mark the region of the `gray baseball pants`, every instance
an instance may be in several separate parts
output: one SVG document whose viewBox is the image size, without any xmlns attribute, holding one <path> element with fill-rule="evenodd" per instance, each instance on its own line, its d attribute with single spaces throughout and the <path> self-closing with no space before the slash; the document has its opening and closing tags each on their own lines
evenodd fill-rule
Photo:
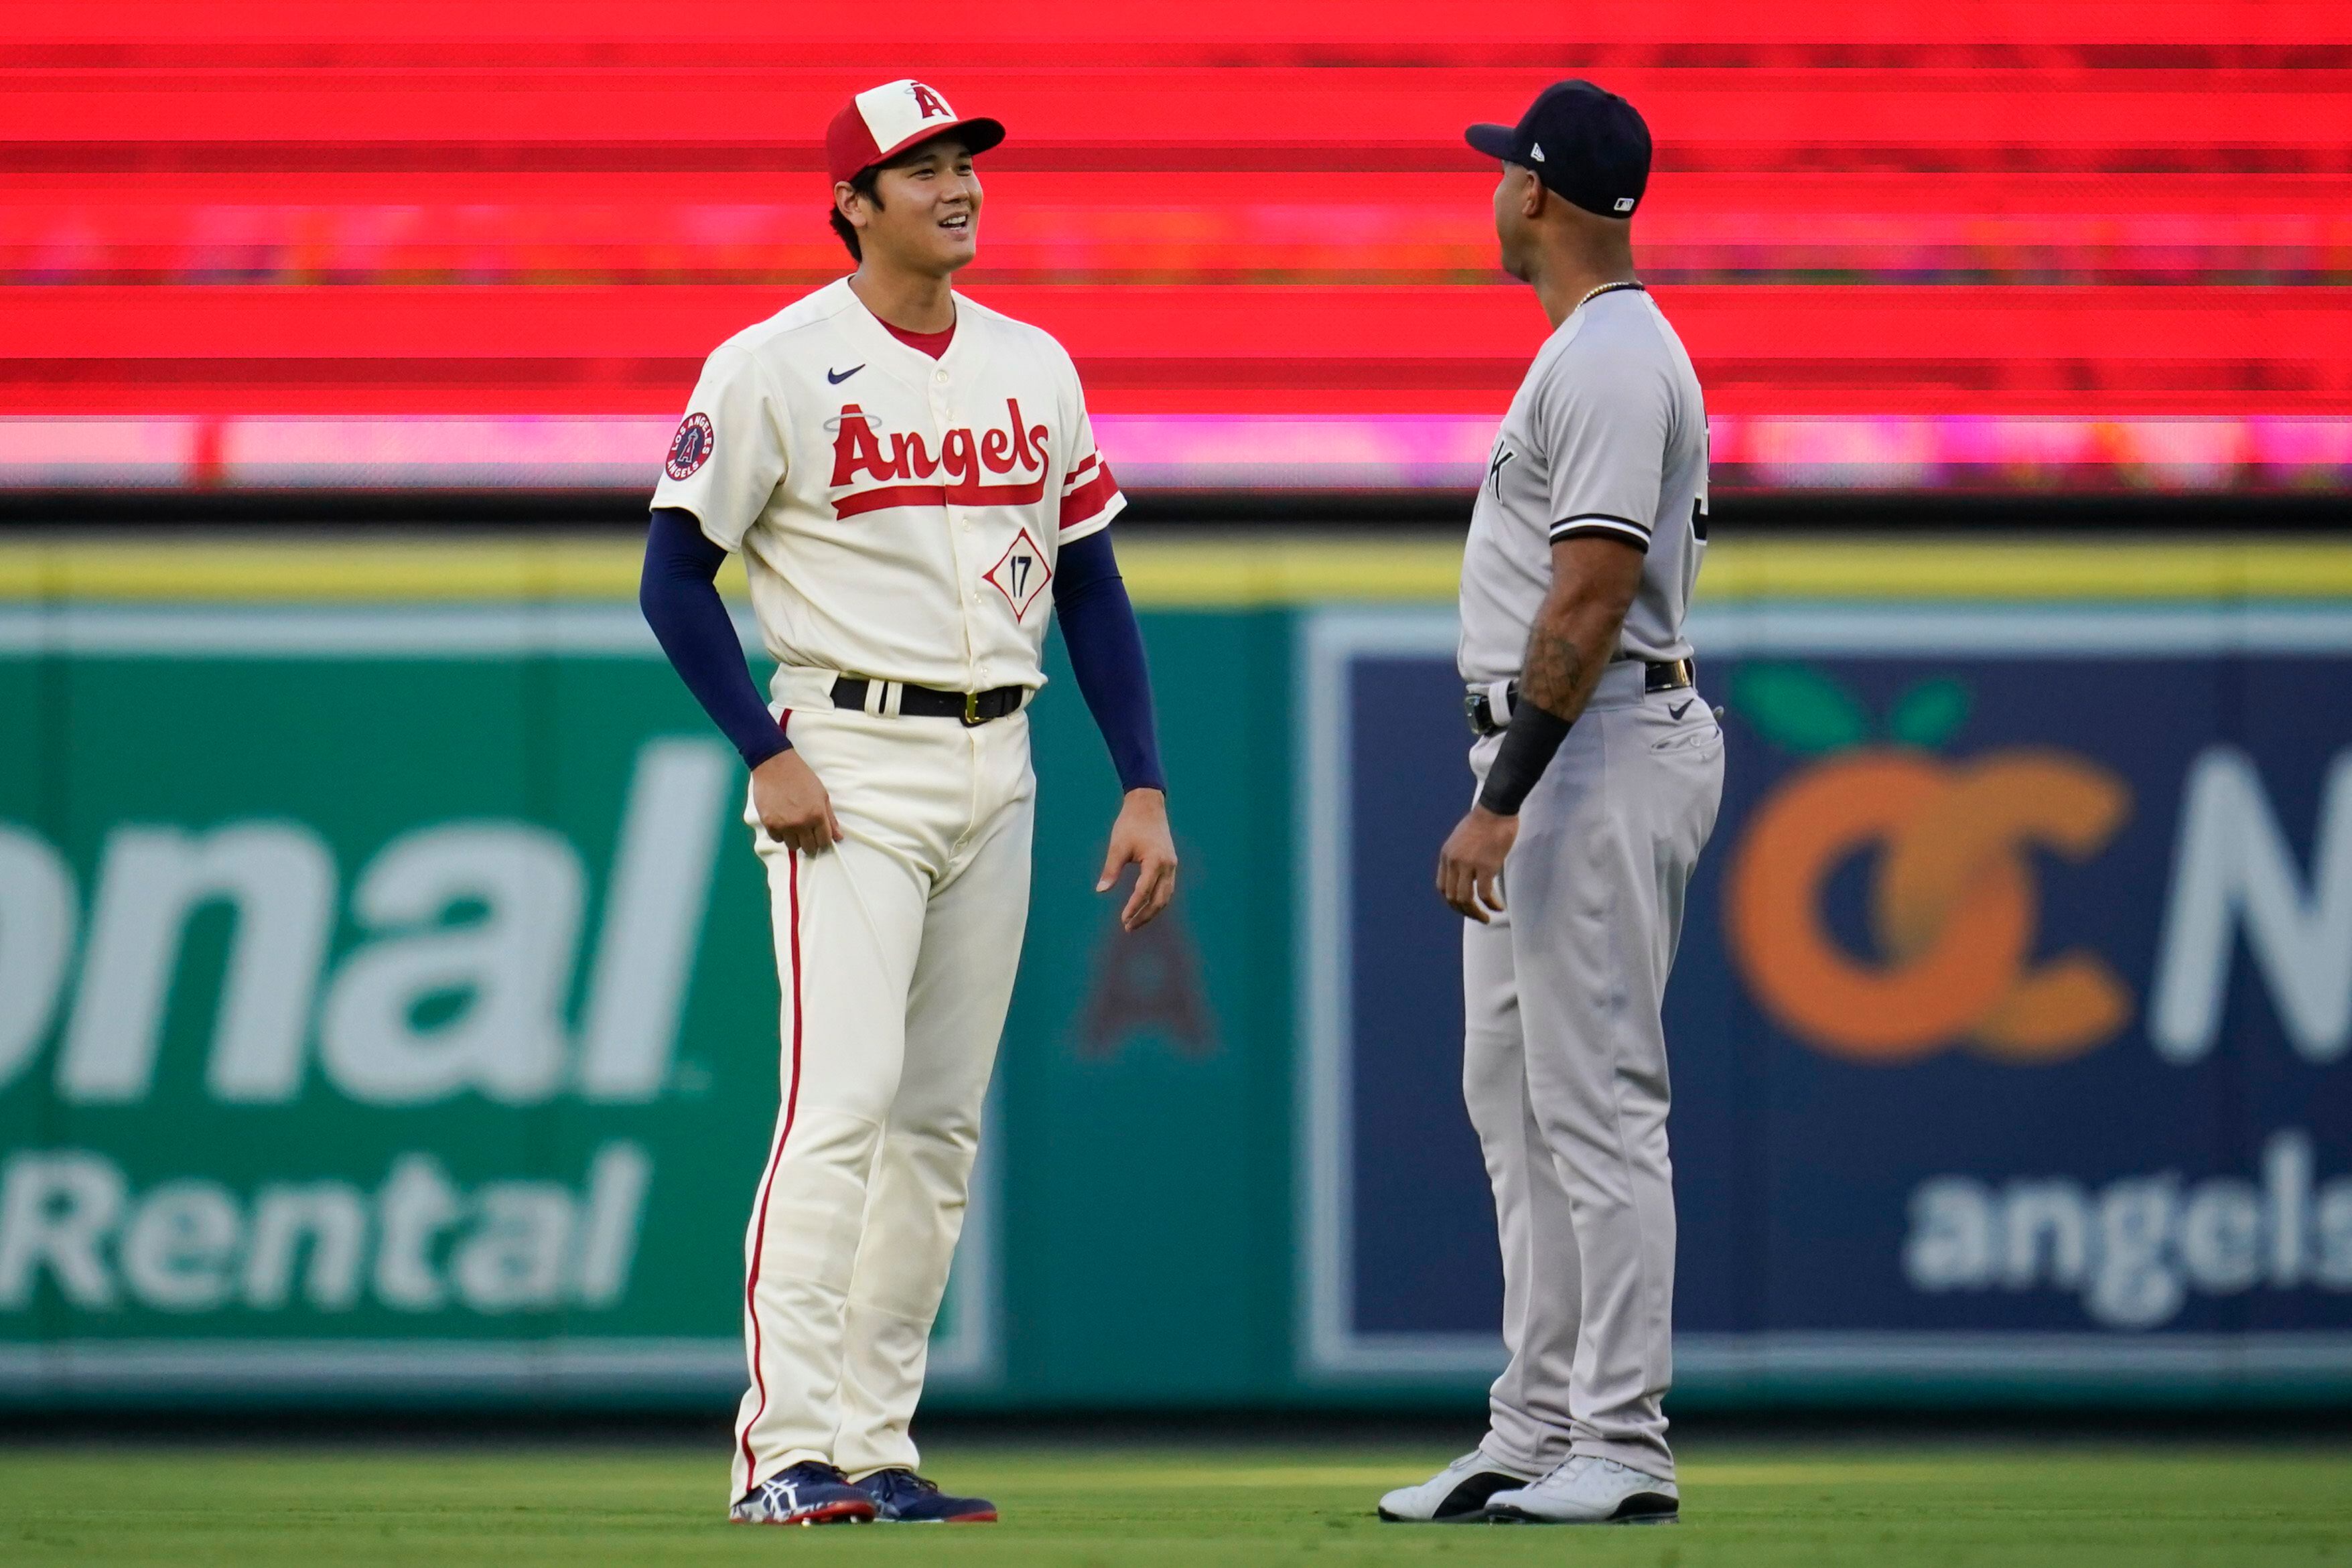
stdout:
<svg viewBox="0 0 2352 1568">
<path fill-rule="evenodd" d="M 1490 1390 L 1490 1428 L 1482 1451 L 1509 1469 L 1540 1475 L 1574 1455 L 1601 1456 L 1664 1479 L 1675 1474 L 1661 1401 L 1670 1384 L 1675 1220 L 1666 1128 L 1670 1088 L 1660 1006 L 1681 929 L 1686 885 L 1717 814 L 1723 775 L 1723 737 L 1696 688 L 1643 695 L 1639 664 L 1614 664 L 1524 807 L 1502 883 L 1507 913 L 1488 925 L 1465 921 L 1465 1098 L 1495 1194 L 1505 1281 L 1504 1336 L 1510 1363 Z M 1482 780 L 1500 740 L 1489 737 L 1472 749 L 1472 768 Z"/>
</svg>

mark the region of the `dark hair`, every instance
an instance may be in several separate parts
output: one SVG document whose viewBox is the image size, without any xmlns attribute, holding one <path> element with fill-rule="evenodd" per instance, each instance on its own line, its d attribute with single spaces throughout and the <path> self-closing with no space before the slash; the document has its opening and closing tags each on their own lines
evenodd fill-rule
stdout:
<svg viewBox="0 0 2352 1568">
<path fill-rule="evenodd" d="M 856 227 L 842 213 L 837 202 L 829 214 L 831 226 L 848 250 L 854 261 L 862 262 L 862 249 Z M 878 210 L 883 204 L 878 193 L 879 165 L 860 171 L 848 183 L 854 191 Z"/>
</svg>

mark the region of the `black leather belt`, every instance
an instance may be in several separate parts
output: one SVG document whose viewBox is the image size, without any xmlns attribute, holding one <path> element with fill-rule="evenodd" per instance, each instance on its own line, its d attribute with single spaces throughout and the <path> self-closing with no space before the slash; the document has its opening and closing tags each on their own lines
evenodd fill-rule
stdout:
<svg viewBox="0 0 2352 1568">
<path fill-rule="evenodd" d="M 884 695 L 882 712 L 910 716 L 955 718 L 970 727 L 1015 713 L 1022 707 L 1029 688 L 1009 685 L 980 693 L 946 692 L 910 684 L 881 683 Z M 866 711 L 875 684 L 863 677 L 845 676 L 836 679 L 830 693 L 834 707 L 838 710 Z M 898 701 L 892 706 L 888 695 L 895 690 Z"/>
<path fill-rule="evenodd" d="M 1663 662 L 1643 662 L 1644 695 L 1691 687 L 1696 684 L 1696 659 L 1685 659 Z M 1482 737 L 1501 734 L 1507 725 L 1495 719 L 1487 689 L 1481 687 L 1465 694 L 1465 711 L 1474 733 Z M 1515 707 L 1520 685 L 1515 679 L 1507 686 L 1507 702 Z"/>
</svg>

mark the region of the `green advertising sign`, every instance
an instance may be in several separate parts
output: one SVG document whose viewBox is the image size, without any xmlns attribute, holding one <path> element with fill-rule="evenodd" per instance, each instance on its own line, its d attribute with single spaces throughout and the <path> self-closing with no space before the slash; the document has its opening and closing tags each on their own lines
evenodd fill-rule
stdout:
<svg viewBox="0 0 2352 1568">
<path fill-rule="evenodd" d="M 763 1155 L 777 1097 L 776 992 L 763 890 L 741 826 L 741 772 L 623 608 L 531 611 L 67 611 L 63 653 L 18 649 L 0 668 L 9 740 L 0 782 L 0 1378 L 14 1395 L 286 1387 L 392 1394 L 537 1388 L 615 1393 L 734 1388 L 743 1207 Z M 992 1305 L 963 1290 L 945 1322 L 940 1356 L 950 1377 L 988 1370 Z M 969 1276 L 985 1282 L 992 1238 L 982 1218 Z"/>
<path fill-rule="evenodd" d="M 719 1404 L 740 1391 L 741 1233 L 779 1098 L 778 1000 L 764 885 L 742 821 L 742 775 L 625 602 L 56 602 L 0 612 L 0 1401 L 543 1397 Z M 1169 613 L 1149 616 L 1188 874 L 1172 915 L 1129 938 L 1093 885 L 1118 789 L 1056 648 L 1056 685 L 1033 712 L 1041 795 L 1035 904 L 964 1240 L 934 1344 L 932 1386 L 942 1399 L 995 1404 L 1257 1398 L 1287 1378 L 1287 905 L 1265 894 L 1287 876 L 1284 613 Z"/>
</svg>

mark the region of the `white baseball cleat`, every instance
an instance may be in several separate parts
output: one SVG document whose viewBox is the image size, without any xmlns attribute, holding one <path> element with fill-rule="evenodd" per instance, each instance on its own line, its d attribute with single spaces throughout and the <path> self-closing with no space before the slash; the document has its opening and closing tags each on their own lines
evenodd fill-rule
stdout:
<svg viewBox="0 0 2352 1568">
<path fill-rule="evenodd" d="M 1503 1470 L 1479 1450 L 1460 1457 L 1425 1482 L 1391 1491 L 1379 1500 L 1379 1518 L 1391 1522 L 1486 1522 L 1485 1505 L 1494 1494 L 1528 1485 L 1529 1478 Z"/>
<path fill-rule="evenodd" d="M 1496 1522 L 1656 1524 L 1678 1522 L 1679 1495 L 1676 1483 L 1593 1455 L 1573 1457 L 1538 1481 L 1518 1490 L 1497 1491 L 1486 1500 L 1486 1516 Z"/>
</svg>

